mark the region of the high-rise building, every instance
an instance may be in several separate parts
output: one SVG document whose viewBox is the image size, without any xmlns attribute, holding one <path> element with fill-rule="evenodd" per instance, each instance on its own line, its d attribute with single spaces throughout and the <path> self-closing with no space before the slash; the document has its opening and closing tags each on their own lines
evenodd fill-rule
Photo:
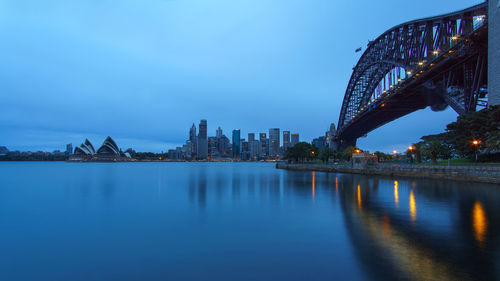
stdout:
<svg viewBox="0 0 500 281">
<path fill-rule="evenodd" d="M 299 139 L 299 134 L 297 133 L 295 133 L 291 135 L 291 146 L 293 146 L 297 144 L 297 142 L 298 144 L 300 140 Z"/>
<path fill-rule="evenodd" d="M 272 128 L 270 129 L 269 130 L 269 156 L 279 156 L 280 150 L 280 129 L 278 128 Z"/>
<path fill-rule="evenodd" d="M 333 149 L 334 145 L 334 140 L 336 132 L 336 128 L 334 123 L 331 123 L 329 130 L 327 133 L 327 146 L 332 149 Z"/>
<path fill-rule="evenodd" d="M 255 140 L 255 133 L 248 133 L 248 141 L 249 143 Z"/>
<path fill-rule="evenodd" d="M 249 151 L 249 143 L 242 139 L 241 144 L 241 150 L 240 158 L 243 160 L 249 160 L 250 156 Z"/>
<path fill-rule="evenodd" d="M 71 143 L 66 145 L 66 149 L 65 153 L 67 157 L 68 156 L 72 155 L 73 151 L 73 147 Z"/>
<path fill-rule="evenodd" d="M 313 139 L 312 144 L 313 145 L 317 147 L 318 148 L 322 148 L 326 147 L 326 136 L 321 136 L 318 138 Z"/>
<path fill-rule="evenodd" d="M 224 135 L 222 135 L 222 137 L 217 139 L 217 148 L 220 156 L 225 157 L 229 156 L 230 144 L 230 142 L 228 138 Z"/>
<path fill-rule="evenodd" d="M 209 137 L 208 140 L 208 155 L 210 158 L 214 158 L 218 156 L 219 154 L 217 148 L 217 138 L 215 137 Z"/>
<path fill-rule="evenodd" d="M 235 129 L 232 133 L 232 155 L 235 159 L 240 157 L 240 131 L 239 129 Z"/>
<path fill-rule="evenodd" d="M 217 130 L 216 131 L 216 138 L 218 139 L 222 138 L 223 134 L 223 132 L 220 126 L 219 126 Z"/>
<path fill-rule="evenodd" d="M 267 140 L 266 133 L 260 133 L 259 135 L 259 139 L 261 146 L 260 157 L 266 157 L 268 155 L 267 144 Z"/>
<path fill-rule="evenodd" d="M 203 160 L 208 158 L 208 150 L 207 129 L 207 120 L 202 119 L 200 122 L 199 126 L 197 154 L 197 159 Z"/>
<path fill-rule="evenodd" d="M 193 123 L 191 128 L 189 132 L 189 139 L 191 143 L 191 159 L 196 159 L 197 147 L 197 140 L 196 127 L 194 123 Z"/>
<path fill-rule="evenodd" d="M 286 151 L 290 146 L 290 131 L 283 131 L 283 148 L 285 152 L 286 152 Z"/>
</svg>

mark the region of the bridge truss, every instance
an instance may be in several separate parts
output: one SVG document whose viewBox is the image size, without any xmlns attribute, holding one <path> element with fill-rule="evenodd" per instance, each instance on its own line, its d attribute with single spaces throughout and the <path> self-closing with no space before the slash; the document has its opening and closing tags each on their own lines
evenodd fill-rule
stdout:
<svg viewBox="0 0 500 281">
<path fill-rule="evenodd" d="M 387 31 L 371 42 L 354 68 L 346 90 L 339 119 L 337 137 L 338 141 L 351 143 L 359 137 L 384 124 L 414 111 L 430 106 L 434 110 L 441 110 L 450 105 L 459 115 L 487 106 L 487 23 L 488 7 L 486 2 L 461 11 L 439 16 L 412 21 L 397 26 Z"/>
</svg>

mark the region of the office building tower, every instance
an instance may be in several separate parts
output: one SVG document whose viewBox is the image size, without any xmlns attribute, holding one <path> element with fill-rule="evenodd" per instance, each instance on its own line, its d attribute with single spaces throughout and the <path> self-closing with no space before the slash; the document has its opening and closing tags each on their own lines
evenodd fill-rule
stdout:
<svg viewBox="0 0 500 281">
<path fill-rule="evenodd" d="M 300 140 L 299 139 L 299 134 L 297 133 L 295 133 L 291 135 L 291 146 L 293 146 L 297 144 L 297 142 L 298 144 Z"/>
<path fill-rule="evenodd" d="M 197 154 L 197 159 L 203 160 L 208 158 L 208 150 L 207 129 L 207 120 L 200 120 L 198 137 Z"/>
<path fill-rule="evenodd" d="M 280 148 L 280 129 L 278 128 L 272 128 L 270 129 L 269 130 L 269 156 L 275 156 L 273 157 L 279 156 Z"/>
<path fill-rule="evenodd" d="M 321 137 L 313 139 L 312 144 L 313 145 L 317 147 L 318 148 L 322 148 L 326 147 L 326 136 L 321 136 Z"/>
<path fill-rule="evenodd" d="M 66 153 L 65 151 L 66 156 L 68 156 L 72 155 L 73 151 L 73 148 L 71 143 L 69 144 L 67 144 L 66 147 Z"/>
<path fill-rule="evenodd" d="M 222 135 L 222 137 L 217 139 L 217 149 L 219 153 L 220 156 L 225 157 L 229 156 L 230 145 L 230 141 L 229 140 L 225 135 Z"/>
<path fill-rule="evenodd" d="M 240 157 L 240 131 L 239 129 L 235 129 L 232 133 L 232 155 L 234 159 L 236 159 Z"/>
<path fill-rule="evenodd" d="M 286 151 L 290 146 L 290 131 L 283 131 L 283 148 L 285 152 L 286 152 Z"/>
<path fill-rule="evenodd" d="M 189 132 L 189 140 L 191 143 L 191 159 L 196 159 L 197 147 L 197 140 L 196 127 L 194 123 L 193 123 L 191 128 Z"/>
<path fill-rule="evenodd" d="M 255 140 L 255 133 L 248 133 L 248 141 L 249 143 Z"/>
<path fill-rule="evenodd" d="M 242 139 L 241 144 L 241 151 L 242 149 L 240 156 L 241 160 L 249 160 L 250 156 L 249 151 L 249 143 Z"/>
<path fill-rule="evenodd" d="M 267 146 L 267 141 L 266 133 L 260 133 L 259 136 L 259 140 L 261 145 L 260 156 L 261 157 L 266 157 L 268 155 Z"/>
<path fill-rule="evenodd" d="M 329 130 L 327 133 L 327 146 L 331 148 L 332 150 L 334 147 L 334 143 L 333 143 L 335 139 L 336 129 L 335 124 L 333 123 L 331 123 Z"/>
<path fill-rule="evenodd" d="M 208 157 L 210 158 L 214 158 L 218 156 L 219 154 L 217 148 L 217 140 L 219 140 L 215 137 L 209 137 L 208 140 Z"/>
<path fill-rule="evenodd" d="M 220 126 L 219 126 L 217 130 L 216 131 L 216 138 L 218 139 L 222 138 L 223 134 L 223 132 Z"/>
</svg>

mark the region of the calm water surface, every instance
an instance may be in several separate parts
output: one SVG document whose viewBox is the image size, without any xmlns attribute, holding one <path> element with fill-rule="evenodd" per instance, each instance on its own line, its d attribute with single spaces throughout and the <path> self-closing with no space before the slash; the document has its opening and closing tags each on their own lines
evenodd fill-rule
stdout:
<svg viewBox="0 0 500 281">
<path fill-rule="evenodd" d="M 271 163 L 92 163 L 0 162 L 0 280 L 361 280 L 500 280 L 500 190 L 499 186 L 442 181 L 276 170 Z"/>
</svg>

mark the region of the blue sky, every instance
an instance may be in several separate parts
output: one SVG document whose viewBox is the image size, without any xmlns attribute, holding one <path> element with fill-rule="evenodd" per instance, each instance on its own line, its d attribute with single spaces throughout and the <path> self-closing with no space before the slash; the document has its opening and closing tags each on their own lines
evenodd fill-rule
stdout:
<svg viewBox="0 0 500 281">
<path fill-rule="evenodd" d="M 354 51 L 393 26 L 411 20 L 450 12 L 480 3 L 476 1 L 459 0 L 406 2 L 393 0 L 381 2 L 372 1 L 294 0 L 165 0 L 122 1 L 90 0 L 78 1 L 0 0 L 0 97 L 2 108 L 0 115 L 0 144 L 12 150 L 63 150 L 66 143 L 80 144 L 87 136 L 97 146 L 110 134 L 122 149 L 130 147 L 140 151 L 157 151 L 166 150 L 184 142 L 192 123 L 198 124 L 200 119 L 207 119 L 209 136 L 220 126 L 229 137 L 231 129 L 240 128 L 244 137 L 249 132 L 268 132 L 269 128 L 275 127 L 300 133 L 302 140 L 309 141 L 325 132 L 331 122 L 337 123 L 341 104 L 352 69 L 361 55 Z M 358 141 L 360 147 L 371 150 L 403 149 L 423 135 L 441 132 L 457 116 L 451 109 L 437 113 L 426 109 L 407 116 L 377 129 Z"/>
</svg>

